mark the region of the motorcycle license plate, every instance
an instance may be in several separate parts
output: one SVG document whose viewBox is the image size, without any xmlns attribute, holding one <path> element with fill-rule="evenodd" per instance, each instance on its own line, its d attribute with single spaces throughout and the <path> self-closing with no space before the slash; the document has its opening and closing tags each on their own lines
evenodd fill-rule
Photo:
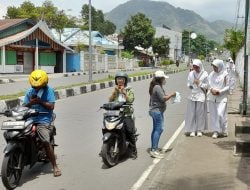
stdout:
<svg viewBox="0 0 250 190">
<path fill-rule="evenodd" d="M 6 121 L 4 122 L 3 123 L 1 129 L 4 130 L 21 130 L 25 128 L 25 121 Z"/>
</svg>

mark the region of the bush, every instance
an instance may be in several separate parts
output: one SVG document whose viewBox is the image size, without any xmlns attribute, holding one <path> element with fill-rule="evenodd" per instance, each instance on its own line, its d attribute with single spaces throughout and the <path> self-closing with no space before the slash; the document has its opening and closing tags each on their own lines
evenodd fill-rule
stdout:
<svg viewBox="0 0 250 190">
<path fill-rule="evenodd" d="M 165 59 L 161 61 L 161 65 L 163 66 L 166 66 L 171 64 L 169 59 Z"/>
<path fill-rule="evenodd" d="M 126 51 L 122 51 L 121 53 L 121 57 L 124 58 L 130 59 L 134 58 L 133 52 Z"/>
</svg>

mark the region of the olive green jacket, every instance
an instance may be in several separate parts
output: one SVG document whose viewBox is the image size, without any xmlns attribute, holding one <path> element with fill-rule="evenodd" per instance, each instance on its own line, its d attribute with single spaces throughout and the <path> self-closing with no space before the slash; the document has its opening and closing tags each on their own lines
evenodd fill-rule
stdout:
<svg viewBox="0 0 250 190">
<path fill-rule="evenodd" d="M 135 97 L 134 98 L 134 93 L 131 87 L 126 87 L 127 100 L 126 101 L 127 103 L 131 103 L 131 105 L 134 101 Z M 126 116 L 131 116 L 133 114 L 134 110 L 132 106 L 131 106 L 127 108 L 126 107 L 124 111 Z M 119 100 L 119 94 L 117 91 L 111 99 L 109 100 L 112 101 L 118 102 Z"/>
</svg>

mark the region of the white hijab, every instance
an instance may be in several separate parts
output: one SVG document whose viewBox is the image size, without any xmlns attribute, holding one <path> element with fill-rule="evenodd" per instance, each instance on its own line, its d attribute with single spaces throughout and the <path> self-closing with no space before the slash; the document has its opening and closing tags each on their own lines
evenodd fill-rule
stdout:
<svg viewBox="0 0 250 190">
<path fill-rule="evenodd" d="M 199 73 L 195 71 L 194 70 L 189 73 L 188 80 L 188 84 L 186 85 L 190 86 L 190 85 L 194 87 L 195 88 L 197 88 L 197 85 L 194 84 L 194 79 L 197 79 L 201 81 L 207 77 L 208 75 L 208 74 L 204 69 L 203 65 L 200 59 L 194 59 L 193 61 L 193 65 L 195 65 L 199 67 L 200 68 L 200 72 Z"/>
<path fill-rule="evenodd" d="M 225 66 L 223 60 L 217 59 L 216 59 L 212 62 L 212 66 L 213 65 L 218 68 L 218 72 L 220 75 L 223 71 L 224 73 L 225 67 L 224 69 Z"/>
</svg>

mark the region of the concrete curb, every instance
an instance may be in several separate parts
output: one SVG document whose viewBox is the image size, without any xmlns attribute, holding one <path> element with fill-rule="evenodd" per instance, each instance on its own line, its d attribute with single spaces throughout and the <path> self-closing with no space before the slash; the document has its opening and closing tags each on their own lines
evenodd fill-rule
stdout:
<svg viewBox="0 0 250 190">
<path fill-rule="evenodd" d="M 56 100 L 66 98 L 83 94 L 112 87 L 115 85 L 115 81 L 113 79 L 112 81 L 108 81 L 99 83 L 88 84 L 86 85 L 80 86 L 64 89 L 56 90 L 55 92 Z M 7 109 L 11 109 L 17 106 L 22 104 L 23 100 L 24 97 L 18 97 L 20 98 L 9 100 L 0 100 L 0 112 L 4 112 Z M 134 82 L 149 79 L 153 77 L 153 74 L 149 74 L 145 75 L 139 76 L 129 78 L 129 82 Z"/>
</svg>

